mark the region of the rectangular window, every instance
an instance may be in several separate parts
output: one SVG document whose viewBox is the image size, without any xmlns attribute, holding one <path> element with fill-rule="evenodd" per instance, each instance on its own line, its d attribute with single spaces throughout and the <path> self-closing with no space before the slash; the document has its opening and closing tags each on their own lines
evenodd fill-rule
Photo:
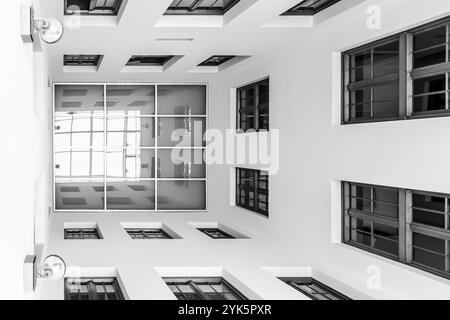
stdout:
<svg viewBox="0 0 450 320">
<path fill-rule="evenodd" d="M 219 66 L 231 60 L 237 56 L 232 56 L 228 55 L 224 56 L 225 55 L 215 55 L 213 56 L 212 56 L 198 65 L 199 66 Z"/>
<path fill-rule="evenodd" d="M 216 278 L 164 278 L 164 280 L 175 295 L 178 300 L 248 300 L 245 296 L 238 291 L 220 276 Z"/>
<path fill-rule="evenodd" d="M 237 89 L 237 130 L 241 130 L 245 132 L 249 130 L 253 130 L 257 132 L 262 131 L 269 131 L 269 78 L 261 81 L 242 87 Z"/>
<path fill-rule="evenodd" d="M 119 11 L 122 4 L 123 0 L 65 0 L 65 15 L 70 15 L 74 14 L 79 15 L 117 15 Z"/>
<path fill-rule="evenodd" d="M 62 211 L 165 211 L 206 211 L 206 189 L 207 175 L 204 157 L 206 144 L 203 138 L 207 125 L 206 85 L 164 85 L 143 83 L 138 85 L 112 84 L 55 84 L 54 89 L 54 128 L 53 149 L 54 155 L 55 211 Z M 173 132 L 180 132 L 184 134 L 175 141 L 171 139 Z"/>
<path fill-rule="evenodd" d="M 449 49 L 449 29 L 450 23 L 447 19 L 422 26 L 389 38 L 348 51 L 343 54 L 344 72 L 344 83 L 343 124 L 380 121 L 399 120 L 414 118 L 444 116 L 450 115 L 449 100 L 449 74 L 450 70 Z"/>
<path fill-rule="evenodd" d="M 209 236 L 210 238 L 217 239 L 234 239 L 234 237 L 223 231 L 217 228 L 199 228 L 198 230 Z"/>
<path fill-rule="evenodd" d="M 174 0 L 169 7 L 165 13 L 165 15 L 223 15 L 241 0 L 220 0 L 216 1 L 208 0 Z"/>
<path fill-rule="evenodd" d="M 306 0 L 301 2 L 283 14 L 284 15 L 314 15 L 327 8 L 341 1 L 342 0 Z"/>
<path fill-rule="evenodd" d="M 162 229 L 148 228 L 143 229 L 127 228 L 126 231 L 130 236 L 133 239 L 171 239 L 173 238 Z"/>
<path fill-rule="evenodd" d="M 175 56 L 162 56 L 140 55 L 133 55 L 129 60 L 126 65 L 129 66 L 164 66 L 168 61 L 174 57 Z"/>
<path fill-rule="evenodd" d="M 446 195 L 403 189 L 344 182 L 343 187 L 343 241 L 348 244 L 395 260 L 407 264 L 412 265 L 450 279 L 450 195 Z"/>
<path fill-rule="evenodd" d="M 97 228 L 67 228 L 69 229 L 64 229 L 64 239 L 69 240 L 85 240 L 98 239 L 102 239 L 99 232 Z"/>
<path fill-rule="evenodd" d="M 65 278 L 65 300 L 125 300 L 124 296 L 121 290 L 116 278 Z"/>
<path fill-rule="evenodd" d="M 268 173 L 264 171 L 240 168 L 236 168 L 236 205 L 243 208 L 253 211 L 268 217 L 269 215 L 268 205 L 269 189 Z"/>
<path fill-rule="evenodd" d="M 313 300 L 351 300 L 351 299 L 335 290 L 316 280 L 308 277 L 309 278 L 279 278 L 284 282 L 292 287 L 298 291 L 304 294 Z"/>
<path fill-rule="evenodd" d="M 101 55 L 64 55 L 64 65 L 67 66 L 99 66 L 103 56 Z"/>
</svg>

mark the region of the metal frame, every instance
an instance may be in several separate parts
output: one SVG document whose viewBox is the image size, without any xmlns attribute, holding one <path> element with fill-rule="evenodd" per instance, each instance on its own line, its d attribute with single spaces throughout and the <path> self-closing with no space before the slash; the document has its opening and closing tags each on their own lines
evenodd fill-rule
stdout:
<svg viewBox="0 0 450 320">
<path fill-rule="evenodd" d="M 103 239 L 97 227 L 93 228 L 65 228 L 64 231 L 64 239 L 67 240 L 99 240 Z M 69 233 L 75 234 L 79 234 L 79 238 L 69 238 Z M 83 237 L 87 234 L 91 234 L 95 237 Z"/>
<path fill-rule="evenodd" d="M 303 286 L 307 287 L 314 286 L 325 291 L 324 293 L 316 292 L 328 299 L 325 300 L 353 300 L 339 292 L 334 289 L 315 279 L 310 277 L 299 277 L 289 278 L 281 277 L 279 279 L 298 291 L 302 293 L 307 296 L 313 300 L 320 300 L 313 294 L 301 288 Z M 337 299 L 332 299 L 328 297 L 324 296 L 325 294 L 332 295 Z M 312 290 L 317 291 L 315 288 L 309 288 Z"/>
<path fill-rule="evenodd" d="M 63 57 L 63 65 L 66 66 L 83 66 L 98 67 L 103 59 L 103 55 L 99 54 L 93 55 L 95 54 L 65 54 Z M 77 57 L 78 59 L 78 63 L 68 63 L 67 60 L 69 57 L 73 57 L 71 58 Z M 90 58 L 85 62 L 83 58 L 85 58 L 86 57 Z"/>
<path fill-rule="evenodd" d="M 260 192 L 259 183 L 262 170 L 250 169 L 246 168 L 236 167 L 236 178 L 235 185 L 236 183 L 235 198 L 236 206 L 254 212 L 267 218 L 269 218 L 269 177 L 267 174 L 267 194 L 266 199 L 267 197 L 266 210 L 264 211 L 259 208 L 259 196 Z M 254 206 L 247 205 L 241 203 L 240 197 L 240 193 L 242 190 L 240 187 L 241 171 L 250 172 L 253 174 L 254 183 L 253 190 L 247 190 L 246 195 L 249 191 L 254 193 Z M 247 194 L 245 197 L 248 198 Z"/>
<path fill-rule="evenodd" d="M 167 15 L 223 15 L 236 5 L 241 0 L 232 0 L 229 5 L 222 8 L 213 7 L 218 0 L 215 0 L 211 6 L 207 7 L 202 7 L 202 2 L 205 0 L 192 0 L 192 4 L 188 7 L 179 7 L 181 0 L 174 0 L 164 14 Z M 173 7 L 172 5 L 176 2 L 177 2 Z"/>
<path fill-rule="evenodd" d="M 314 3 L 309 6 L 305 7 L 304 4 L 309 0 L 304 0 L 281 15 L 284 16 L 293 16 L 291 15 L 298 16 L 307 16 L 314 15 L 326 9 L 335 4 L 339 3 L 342 0 L 328 0 L 328 2 L 323 4 L 317 8 L 311 6 L 320 1 L 318 0 L 314 2 Z"/>
<path fill-rule="evenodd" d="M 162 240 L 173 239 L 168 233 L 161 228 L 125 228 L 125 230 L 130 237 L 134 240 Z M 138 238 L 134 237 L 134 234 L 138 234 L 137 233 L 141 234 L 144 238 Z M 155 237 L 149 236 L 153 234 L 160 234 L 163 236 L 161 237 Z"/>
<path fill-rule="evenodd" d="M 107 179 L 107 174 L 106 157 L 104 157 L 104 169 L 105 173 L 104 189 L 106 198 L 107 186 L 107 182 L 130 180 L 155 181 L 155 201 L 157 198 L 158 186 L 157 181 L 205 181 L 205 210 L 186 210 L 158 209 L 156 200 L 154 210 L 119 210 L 107 209 L 105 200 L 103 209 L 99 210 L 71 210 L 56 209 L 56 185 L 55 162 L 55 152 L 54 143 L 55 127 L 54 123 L 55 119 L 55 87 L 65 85 L 78 86 L 103 86 L 104 112 L 104 149 L 106 153 L 106 137 L 107 123 L 107 101 L 106 90 L 107 86 L 155 86 L 155 113 L 152 115 L 145 115 L 140 117 L 145 118 L 151 118 L 155 119 L 160 118 L 205 118 L 205 130 L 209 130 L 209 108 L 210 104 L 209 83 L 163 83 L 141 82 L 124 82 L 116 83 L 94 82 L 78 82 L 74 83 L 66 82 L 55 82 L 52 86 L 52 124 L 52 175 L 53 191 L 52 195 L 53 199 L 53 212 L 58 213 L 106 213 L 110 214 L 119 213 L 140 213 L 144 214 L 151 213 L 208 213 L 208 165 L 205 166 L 205 178 L 194 178 L 188 179 L 166 178 L 139 178 Z M 205 86 L 206 94 L 206 115 L 158 115 L 158 86 L 181 86 Z M 155 159 L 158 159 L 158 149 L 165 149 L 169 150 L 176 149 L 181 149 L 202 150 L 207 153 L 208 146 L 196 147 L 158 147 L 157 140 L 155 137 L 155 146 L 141 149 L 151 149 L 155 150 Z M 157 165 L 158 161 L 155 161 L 155 176 L 157 173 Z M 158 127 L 156 124 L 154 127 L 156 138 Z"/>
<path fill-rule="evenodd" d="M 240 111 L 242 106 L 241 103 L 241 97 L 242 91 L 251 88 L 255 88 L 255 103 L 254 130 L 257 132 L 264 130 L 270 131 L 270 78 L 268 77 L 257 81 L 237 88 L 236 91 L 236 128 L 237 130 L 241 129 L 241 113 Z M 259 89 L 261 85 L 266 82 L 268 83 L 268 111 L 269 115 L 268 124 L 268 128 L 260 129 L 259 125 L 260 117 L 260 113 L 259 106 L 260 108 L 259 93 Z"/>
<path fill-rule="evenodd" d="M 80 15 L 103 16 L 117 16 L 118 13 L 123 3 L 123 0 L 116 0 L 115 6 L 101 9 L 98 9 L 97 5 L 97 1 L 105 1 L 106 4 L 106 0 L 90 0 L 90 6 L 89 10 L 83 10 L 71 12 L 69 12 L 67 4 L 68 4 L 68 0 L 64 0 L 64 15 L 73 15 L 75 14 Z"/>
<path fill-rule="evenodd" d="M 211 238 L 216 240 L 219 239 L 236 239 L 235 237 L 218 228 L 198 228 L 198 230 L 206 235 Z M 211 233 L 215 233 L 219 235 L 220 236 L 215 237 L 211 235 Z"/>
<path fill-rule="evenodd" d="M 69 278 L 64 278 L 64 294 L 65 300 L 72 300 L 70 290 L 68 286 L 87 285 L 88 289 L 88 300 L 100 300 L 98 294 L 96 286 L 101 284 L 105 293 L 106 291 L 105 285 L 113 287 L 116 298 L 115 300 L 125 300 L 125 297 L 116 277 L 107 277 L 81 278 Z M 76 300 L 81 300 L 80 292 L 78 289 L 78 299 Z M 105 294 L 105 300 L 109 300 Z"/>
<path fill-rule="evenodd" d="M 342 243 L 370 252 L 375 254 L 437 275 L 444 278 L 450 279 L 450 195 L 438 193 L 380 186 L 343 181 L 342 186 Z M 398 190 L 399 194 L 398 204 L 399 208 L 399 215 L 397 223 L 391 219 L 381 218 L 383 223 L 388 222 L 388 225 L 398 228 L 398 258 L 386 252 L 352 241 L 350 235 L 350 216 L 358 217 L 359 212 L 353 209 L 349 210 L 349 185 L 354 185 L 375 188 L 385 188 Z M 413 213 L 414 209 L 412 199 L 414 194 L 433 196 L 445 199 L 445 212 L 438 212 L 445 215 L 445 228 L 439 228 L 419 223 L 413 221 Z M 445 241 L 445 254 L 443 254 L 445 263 L 445 271 L 434 268 L 414 261 L 413 252 L 414 247 L 413 238 L 413 233 L 417 233 Z M 369 217 L 374 221 L 380 218 L 361 213 L 365 218 Z"/>
<path fill-rule="evenodd" d="M 175 56 L 171 55 L 160 55 L 162 56 L 156 55 L 132 55 L 128 61 L 126 65 L 127 66 L 163 66 L 168 62 Z M 137 59 L 140 58 L 152 58 L 159 59 L 159 62 L 153 63 L 147 63 L 139 62 L 137 63 L 129 62 L 133 59 Z"/>
<path fill-rule="evenodd" d="M 439 20 L 380 40 L 343 52 L 342 57 L 343 72 L 342 73 L 342 106 L 341 111 L 342 121 L 342 125 L 403 120 L 450 116 L 450 59 L 449 55 L 450 43 L 450 17 Z M 372 83 L 387 83 L 387 81 L 398 81 L 399 87 L 399 96 L 398 117 L 378 118 L 371 117 L 354 120 L 350 120 L 349 113 L 349 92 L 348 88 L 352 86 L 349 75 L 349 57 L 355 53 L 367 50 L 395 40 L 399 39 L 399 71 L 398 78 L 377 79 L 377 82 L 372 79 L 360 81 L 368 85 Z M 446 26 L 446 62 L 419 68 L 413 68 L 413 36 L 440 27 Z M 446 90 L 442 92 L 446 94 L 446 102 L 445 110 L 414 112 L 413 107 L 413 85 L 414 80 L 444 74 L 447 76 L 446 83 Z M 439 92 L 434 92 L 431 94 L 436 94 Z"/>
<path fill-rule="evenodd" d="M 199 64 L 198 65 L 198 66 L 203 67 L 217 67 L 227 62 L 228 62 L 237 57 L 238 56 L 232 55 L 213 55 Z"/>
<path fill-rule="evenodd" d="M 207 295 L 200 289 L 199 285 L 205 284 L 210 285 L 221 285 L 227 288 L 228 291 L 238 300 L 248 300 L 247 298 L 222 277 L 166 277 L 162 279 L 164 280 L 168 286 L 172 286 L 185 285 L 189 286 L 196 294 L 202 300 L 210 300 Z M 178 295 L 174 291 L 174 295 L 180 300 L 185 300 L 189 300 L 180 289 L 180 293 Z M 222 293 L 216 291 L 215 294 L 222 297 Z M 183 298 L 180 299 L 179 295 Z"/>
</svg>

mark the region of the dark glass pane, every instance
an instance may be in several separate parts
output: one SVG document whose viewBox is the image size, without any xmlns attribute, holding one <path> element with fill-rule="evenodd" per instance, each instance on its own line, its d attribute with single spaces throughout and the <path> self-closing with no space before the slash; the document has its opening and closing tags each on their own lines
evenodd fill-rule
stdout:
<svg viewBox="0 0 450 320">
<path fill-rule="evenodd" d="M 372 113 L 372 111 L 371 104 L 359 104 L 357 105 L 351 105 L 350 107 L 350 111 L 349 115 L 350 119 L 358 120 L 356 119 L 358 119 L 371 117 Z"/>
<path fill-rule="evenodd" d="M 354 209 L 362 211 L 371 212 L 371 201 L 362 199 L 353 198 L 352 200 L 351 198 L 351 208 Z"/>
<path fill-rule="evenodd" d="M 430 226 L 441 228 L 445 228 L 445 215 L 443 214 L 436 213 L 413 209 L 413 222 L 423 224 Z"/>
<path fill-rule="evenodd" d="M 418 79 L 413 82 L 414 91 L 414 95 L 416 95 L 435 92 L 445 91 L 446 89 L 446 75 L 440 75 L 436 76 Z"/>
<path fill-rule="evenodd" d="M 436 94 L 419 97 L 414 98 L 413 101 L 413 112 L 416 113 L 422 112 L 433 111 L 445 110 L 446 108 L 446 94 L 444 93 L 442 94 Z"/>
<path fill-rule="evenodd" d="M 357 197 L 360 198 L 371 199 L 371 187 L 367 186 L 353 185 L 351 187 L 351 196 Z"/>
<path fill-rule="evenodd" d="M 374 224 L 374 233 L 375 235 L 389 239 L 393 241 L 398 241 L 398 229 L 396 228 L 381 224 L 375 223 Z"/>
<path fill-rule="evenodd" d="M 399 113 L 399 101 L 397 100 L 391 100 L 389 101 L 379 102 L 375 102 L 373 106 L 373 114 L 374 118 L 387 118 L 398 117 Z"/>
<path fill-rule="evenodd" d="M 444 255 L 445 253 L 445 240 L 440 239 L 420 234 L 414 232 L 413 237 L 413 245 L 416 247 Z"/>
<path fill-rule="evenodd" d="M 370 86 L 369 88 L 366 88 L 360 89 L 350 92 L 350 104 L 357 104 L 370 103 L 372 98 L 371 90 Z"/>
<path fill-rule="evenodd" d="M 446 199 L 443 197 L 433 196 L 414 193 L 412 197 L 413 205 L 413 207 L 426 209 L 438 211 L 445 212 L 445 203 Z"/>
<path fill-rule="evenodd" d="M 387 59 L 398 58 L 399 54 L 399 42 L 397 39 L 396 41 L 374 48 L 374 62 L 375 64 L 379 62 Z M 398 59 L 397 61 L 397 71 L 398 69 Z"/>
<path fill-rule="evenodd" d="M 373 91 L 374 95 L 373 100 L 376 101 L 380 101 L 393 100 L 398 99 L 399 93 L 399 88 L 398 83 L 394 83 L 390 84 L 379 86 L 374 87 Z M 398 106 L 398 101 L 397 104 Z"/>
<path fill-rule="evenodd" d="M 388 202 L 388 203 L 397 204 L 399 203 L 399 195 L 398 190 L 390 189 L 374 188 L 373 193 L 373 199 L 377 201 Z"/>
<path fill-rule="evenodd" d="M 433 48 L 418 52 L 413 54 L 414 58 L 413 60 L 414 62 L 414 68 L 419 68 L 433 65 L 446 62 L 446 46 L 444 45 L 442 46 Z"/>
<path fill-rule="evenodd" d="M 398 218 L 398 207 L 397 205 L 385 204 L 386 203 L 373 202 L 374 212 L 374 213 L 378 215 L 390 217 L 394 218 Z"/>
<path fill-rule="evenodd" d="M 351 67 L 354 68 L 355 68 L 372 64 L 371 63 L 371 52 L 369 51 L 364 51 L 366 52 L 359 53 L 352 56 L 350 60 L 351 60 Z"/>
<path fill-rule="evenodd" d="M 415 248 L 413 251 L 413 261 L 433 268 L 445 271 L 445 257 Z"/>
<path fill-rule="evenodd" d="M 353 241 L 357 241 L 356 242 L 366 246 L 371 247 L 371 237 L 369 235 L 358 232 L 357 231 L 356 239 L 352 239 Z"/>
<path fill-rule="evenodd" d="M 393 255 L 397 256 L 398 254 L 398 243 L 391 241 L 375 236 L 374 247 L 374 248 Z"/>
<path fill-rule="evenodd" d="M 414 51 L 416 51 L 432 47 L 438 45 L 446 43 L 446 25 L 441 27 L 437 28 L 415 35 L 413 39 L 413 43 Z"/>
<path fill-rule="evenodd" d="M 366 233 L 371 233 L 372 231 L 371 226 L 371 222 L 366 221 L 361 219 L 355 219 L 356 223 L 356 229 L 362 231 Z"/>
<path fill-rule="evenodd" d="M 374 77 L 379 77 L 398 73 L 399 71 L 399 59 L 397 58 L 393 58 L 385 60 L 374 64 Z"/>
</svg>

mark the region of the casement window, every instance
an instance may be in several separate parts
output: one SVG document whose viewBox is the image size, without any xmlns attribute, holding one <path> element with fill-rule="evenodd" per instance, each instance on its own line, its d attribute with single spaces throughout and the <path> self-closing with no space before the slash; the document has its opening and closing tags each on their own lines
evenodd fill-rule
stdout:
<svg viewBox="0 0 450 320">
<path fill-rule="evenodd" d="M 237 113 L 236 117 L 237 121 L 237 129 L 245 132 L 249 130 L 253 130 L 257 132 L 262 131 L 269 131 L 269 79 L 266 79 L 237 89 Z"/>
<path fill-rule="evenodd" d="M 119 11 L 122 4 L 123 0 L 65 0 L 65 15 L 70 15 L 74 14 L 83 15 L 117 15 Z"/>
<path fill-rule="evenodd" d="M 304 278 L 279 278 L 284 282 L 292 287 L 298 291 L 304 294 L 313 300 L 351 300 L 351 299 L 322 283 L 310 277 Z"/>
<path fill-rule="evenodd" d="M 169 7 L 165 13 L 165 15 L 223 15 L 241 0 L 174 0 Z"/>
<path fill-rule="evenodd" d="M 64 55 L 64 66 L 85 66 L 98 67 L 101 61 L 103 56 L 101 55 Z"/>
<path fill-rule="evenodd" d="M 66 228 L 68 229 L 64 229 L 64 239 L 69 240 L 87 240 L 98 239 L 102 239 L 99 232 L 97 228 Z"/>
<path fill-rule="evenodd" d="M 342 0 L 306 0 L 301 2 L 283 14 L 284 15 L 314 15 L 337 3 L 341 1 Z"/>
<path fill-rule="evenodd" d="M 221 65 L 231 60 L 237 56 L 227 55 L 214 55 L 199 64 L 198 66 L 211 66 L 216 67 Z"/>
<path fill-rule="evenodd" d="M 65 278 L 65 300 L 125 300 L 124 296 L 116 278 Z"/>
<path fill-rule="evenodd" d="M 130 236 L 133 239 L 171 239 L 173 238 L 162 229 L 150 228 L 139 229 L 133 228 L 127 228 L 126 231 Z"/>
<path fill-rule="evenodd" d="M 133 55 L 129 60 L 126 65 L 129 66 L 164 66 L 168 61 L 174 57 L 175 56 L 164 56 L 142 55 Z"/>
<path fill-rule="evenodd" d="M 175 295 L 178 300 L 248 300 L 246 297 L 221 277 L 215 278 L 164 278 L 164 280 Z"/>
<path fill-rule="evenodd" d="M 269 196 L 269 184 L 268 173 L 264 171 L 240 168 L 236 168 L 236 205 L 243 208 L 256 212 L 267 217 L 269 216 L 268 202 Z"/>
<path fill-rule="evenodd" d="M 164 85 L 143 83 L 135 84 L 55 84 L 54 89 L 53 157 L 54 165 L 54 205 L 56 211 L 194 211 L 206 211 L 206 190 L 207 172 L 204 157 L 206 143 L 203 138 L 206 131 L 207 117 L 207 91 L 205 85 Z M 171 134 L 176 130 L 186 133 L 174 141 Z"/>
<path fill-rule="evenodd" d="M 424 270 L 450 279 L 450 195 L 439 194 L 427 192 L 361 184 L 355 183 L 343 182 L 343 242 L 359 248 Z"/>
<path fill-rule="evenodd" d="M 199 228 L 198 230 L 202 232 L 211 238 L 216 239 L 233 239 L 235 238 L 222 230 L 217 228 Z"/>
<path fill-rule="evenodd" d="M 416 118 L 446 116 L 450 116 L 449 99 L 449 74 L 450 70 L 449 49 L 449 18 L 430 24 L 348 51 L 343 54 L 344 73 L 343 78 L 344 85 L 343 92 L 343 124 L 369 122 L 411 119 Z"/>
</svg>

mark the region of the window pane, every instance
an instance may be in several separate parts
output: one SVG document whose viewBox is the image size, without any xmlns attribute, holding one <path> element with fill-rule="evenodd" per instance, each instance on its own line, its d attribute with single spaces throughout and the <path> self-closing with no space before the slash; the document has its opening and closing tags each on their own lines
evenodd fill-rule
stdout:
<svg viewBox="0 0 450 320">
<path fill-rule="evenodd" d="M 130 181 L 116 182 L 107 182 L 108 189 L 107 190 L 107 210 L 155 210 L 155 205 L 154 201 L 155 191 L 154 181 L 136 181 L 128 180 Z"/>
<path fill-rule="evenodd" d="M 99 190 L 103 190 L 103 182 L 82 182 L 60 183 L 55 183 L 55 201 L 57 210 L 104 210 L 104 192 L 97 192 L 95 188 L 101 188 Z M 66 190 L 71 190 L 75 192 L 63 192 Z"/>
<path fill-rule="evenodd" d="M 107 178 L 154 178 L 154 150 L 146 149 L 116 149 L 116 150 L 107 150 Z"/>
<path fill-rule="evenodd" d="M 416 113 L 422 112 L 433 111 L 445 110 L 446 108 L 446 97 L 445 93 L 443 94 L 435 94 L 421 97 L 417 97 L 413 99 L 413 112 Z"/>
<path fill-rule="evenodd" d="M 440 254 L 445 255 L 445 240 L 440 239 L 420 234 L 416 233 L 414 233 L 413 238 L 413 245 L 416 247 L 430 251 Z"/>
<path fill-rule="evenodd" d="M 440 75 L 431 77 L 423 78 L 414 80 L 413 83 L 414 91 L 414 95 L 424 94 L 428 93 L 444 91 L 446 90 L 446 75 L 444 74 L 445 75 Z"/>
<path fill-rule="evenodd" d="M 185 85 L 183 86 L 158 86 L 158 114 L 167 115 L 206 115 L 206 86 L 197 86 L 193 85 L 191 86 Z"/>
<path fill-rule="evenodd" d="M 175 146 L 190 147 L 194 146 L 198 147 L 205 146 L 203 138 L 206 128 L 206 122 L 204 118 L 158 118 L 158 146 L 165 147 L 171 147 Z"/>
<path fill-rule="evenodd" d="M 142 85 L 140 86 L 124 85 L 107 86 L 106 91 L 107 109 L 108 115 L 124 115 L 138 117 L 142 115 L 153 115 L 155 107 L 155 90 L 154 86 Z"/>
<path fill-rule="evenodd" d="M 206 183 L 203 181 L 192 181 L 184 180 L 182 181 L 158 181 L 158 209 L 165 210 L 206 210 Z"/>
<path fill-rule="evenodd" d="M 93 115 L 94 113 L 101 116 L 104 112 L 104 89 L 103 85 L 57 85 L 55 88 L 55 111 L 57 116 L 70 115 Z"/>
<path fill-rule="evenodd" d="M 414 68 L 420 68 L 437 64 L 446 62 L 446 47 L 445 45 L 437 47 L 428 49 L 413 54 L 414 58 L 413 59 L 414 64 Z"/>
<path fill-rule="evenodd" d="M 206 178 L 206 168 L 203 156 L 203 150 L 183 149 L 171 149 L 167 150 L 161 148 L 158 152 L 159 177 L 166 178 Z"/>
</svg>

